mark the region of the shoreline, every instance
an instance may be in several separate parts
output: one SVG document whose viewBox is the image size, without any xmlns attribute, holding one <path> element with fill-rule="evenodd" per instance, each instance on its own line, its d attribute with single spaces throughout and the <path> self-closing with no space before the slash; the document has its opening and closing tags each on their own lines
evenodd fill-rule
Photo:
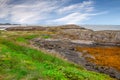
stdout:
<svg viewBox="0 0 120 80">
<path fill-rule="evenodd" d="M 103 66 L 97 65 L 87 60 L 86 61 L 86 57 L 82 55 L 84 54 L 81 52 L 76 51 L 75 47 L 77 46 L 88 47 L 97 47 L 95 46 L 99 47 L 97 46 L 102 47 L 115 47 L 115 45 L 109 45 L 99 44 L 101 45 L 97 44 L 98 45 L 94 44 L 85 44 L 73 43 L 72 41 L 58 40 L 53 41 L 55 40 L 49 40 L 51 39 L 47 40 L 36 39 L 32 40 L 33 44 L 31 45 L 41 48 L 43 48 L 50 51 L 54 51 L 58 53 L 60 53 L 58 54 L 64 57 L 69 61 L 75 63 L 79 65 L 81 65 L 87 69 L 88 70 L 94 71 L 107 74 L 110 76 L 119 80 L 120 78 L 120 71 L 118 71 L 114 68 L 106 66 Z M 87 55 L 87 57 L 91 57 L 92 59 L 92 56 L 91 55 Z"/>
</svg>

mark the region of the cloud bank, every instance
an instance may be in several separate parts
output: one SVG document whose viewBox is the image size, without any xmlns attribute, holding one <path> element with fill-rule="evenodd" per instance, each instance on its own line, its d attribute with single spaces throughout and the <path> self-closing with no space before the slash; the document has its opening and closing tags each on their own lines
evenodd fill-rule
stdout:
<svg viewBox="0 0 120 80">
<path fill-rule="evenodd" d="M 95 13 L 95 9 L 94 2 L 90 0 L 83 1 L 78 3 L 71 4 L 67 4 L 71 2 L 71 0 L 23 0 L 19 1 L 13 0 L 0 0 L 0 21 L 1 19 L 5 20 L 9 20 L 10 22 L 24 24 L 55 24 L 78 24 L 83 22 L 91 18 L 91 17 L 96 15 L 100 13 Z"/>
</svg>

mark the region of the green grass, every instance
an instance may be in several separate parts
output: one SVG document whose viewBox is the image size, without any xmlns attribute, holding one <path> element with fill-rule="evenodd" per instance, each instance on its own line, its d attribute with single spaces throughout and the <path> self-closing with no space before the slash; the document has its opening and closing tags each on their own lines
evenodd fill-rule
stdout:
<svg viewBox="0 0 120 80">
<path fill-rule="evenodd" d="M 22 42 L 25 43 L 29 42 L 27 41 L 29 40 L 39 36 L 38 35 L 39 33 L 37 33 L 32 36 L 28 33 L 25 33 L 23 37 L 21 37 L 23 32 L 20 33 L 22 34 L 17 34 L 19 32 L 14 32 L 16 33 L 16 36 L 13 36 L 12 32 L 9 32 L 9 36 L 7 32 L 5 34 L 3 31 L 2 35 L 5 36 L 5 35 L 8 37 L 0 37 L 0 80 L 37 80 L 41 79 L 46 80 L 112 80 L 110 77 L 104 74 L 96 73 L 97 72 L 88 71 L 83 68 L 82 67 L 63 60 L 54 56 L 50 55 L 38 50 L 28 47 L 18 44 Z M 37 34 L 37 36 L 35 36 L 36 34 Z"/>
<path fill-rule="evenodd" d="M 39 35 L 23 35 L 25 36 L 20 36 L 16 38 L 16 41 L 23 42 L 28 42 L 28 40 L 32 39 L 37 37 Z"/>
<path fill-rule="evenodd" d="M 40 38 L 47 39 L 51 38 L 51 36 L 47 34 L 45 34 L 40 36 L 42 37 Z"/>
</svg>

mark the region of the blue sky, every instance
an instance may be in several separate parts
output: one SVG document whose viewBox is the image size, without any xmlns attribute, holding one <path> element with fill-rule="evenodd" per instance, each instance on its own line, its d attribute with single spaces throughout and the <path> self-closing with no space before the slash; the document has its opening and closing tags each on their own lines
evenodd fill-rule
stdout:
<svg viewBox="0 0 120 80">
<path fill-rule="evenodd" d="M 0 23 L 10 23 L 27 24 L 35 24 L 50 25 L 67 24 L 105 24 L 120 25 L 120 0 L 0 0 Z"/>
</svg>

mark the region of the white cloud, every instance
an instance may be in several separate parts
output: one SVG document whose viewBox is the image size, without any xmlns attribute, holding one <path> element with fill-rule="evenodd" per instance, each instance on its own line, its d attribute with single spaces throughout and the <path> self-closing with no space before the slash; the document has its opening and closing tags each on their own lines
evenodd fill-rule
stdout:
<svg viewBox="0 0 120 80">
<path fill-rule="evenodd" d="M 56 9 L 57 6 L 53 6 L 57 3 L 55 2 L 54 1 L 51 5 L 49 1 L 37 1 L 34 3 L 35 2 L 31 3 L 27 4 L 29 3 L 18 4 L 20 5 L 15 5 L 12 7 L 11 16 L 11 20 L 12 22 L 25 23 L 36 23 L 41 20 L 46 19 L 49 13 L 55 9 Z"/>
<path fill-rule="evenodd" d="M 79 24 L 87 20 L 88 20 L 93 16 L 104 14 L 106 14 L 106 12 L 94 13 L 94 2 L 90 0 L 88 1 L 84 1 L 81 3 L 75 4 L 68 6 L 62 8 L 58 10 L 58 13 L 62 14 L 67 13 L 66 15 L 54 20 L 52 20 L 52 22 L 56 23 L 60 24 L 58 23 L 63 24 L 63 23 L 66 24 Z"/>
<path fill-rule="evenodd" d="M 0 18 L 4 18 L 8 16 L 7 15 L 9 11 L 4 9 L 0 9 Z"/>
<path fill-rule="evenodd" d="M 62 17 L 52 21 L 53 22 L 61 23 L 68 24 L 75 24 L 80 23 L 84 21 L 90 19 L 88 18 L 94 14 L 92 14 L 90 13 L 94 11 L 94 2 L 92 1 L 84 1 L 81 3 L 79 3 L 67 6 L 64 7 L 59 9 L 58 12 L 60 14 L 65 14 L 67 15 L 63 16 Z"/>
<path fill-rule="evenodd" d="M 51 12 L 52 12 L 61 6 L 62 4 L 67 3 L 65 2 L 70 0 L 50 0 L 52 1 L 48 0 L 39 0 L 33 1 L 35 0 L 28 0 L 23 2 L 25 3 L 13 4 L 9 4 L 7 3 L 13 0 L 0 0 L 0 19 L 4 18 L 4 19 L 9 17 L 8 21 L 9 19 L 11 22 L 24 23 L 36 23 L 41 20 L 49 18 L 51 16 L 49 16 Z M 60 3 L 61 5 L 59 5 Z"/>
<path fill-rule="evenodd" d="M 86 13 L 84 14 L 78 13 L 80 12 L 77 12 L 70 14 L 64 17 L 54 20 L 52 21 L 55 22 L 67 24 L 76 24 L 85 20 L 87 20 L 90 15 Z"/>
<path fill-rule="evenodd" d="M 2 7 L 6 7 L 6 4 L 11 0 L 0 0 L 0 9 Z"/>
<path fill-rule="evenodd" d="M 94 12 L 94 2 L 90 0 L 86 1 L 84 1 L 80 3 L 73 4 L 66 6 L 66 3 L 70 3 L 68 2 L 72 0 L 27 0 L 23 1 L 23 3 L 10 4 L 9 2 L 15 1 L 13 0 L 0 0 L 0 19 L 6 19 L 12 22 L 23 24 L 25 23 L 29 24 L 33 24 L 43 22 L 45 23 L 49 21 L 49 23 L 52 22 L 50 23 L 55 23 L 59 24 L 59 23 L 63 24 L 62 23 L 66 24 L 67 22 L 67 24 L 72 23 L 79 23 L 81 22 L 89 19 L 89 17 L 96 15 Z"/>
<path fill-rule="evenodd" d="M 9 11 L 9 7 L 7 7 L 7 2 L 8 4 L 9 0 L 0 0 L 0 18 L 4 18 L 8 16 Z"/>
<path fill-rule="evenodd" d="M 64 17 L 53 20 L 52 21 L 52 22 L 56 23 L 60 24 L 58 23 L 63 24 L 80 24 L 85 21 L 90 19 L 90 17 L 98 15 L 107 14 L 108 12 L 106 10 L 105 12 L 95 13 L 85 13 L 75 12 L 68 15 Z"/>
<path fill-rule="evenodd" d="M 61 13 L 59 14 L 64 13 L 77 12 L 90 12 L 94 10 L 93 4 L 95 3 L 92 1 L 84 1 L 81 3 L 79 3 L 67 6 L 62 8 L 58 10 L 58 13 Z"/>
</svg>

